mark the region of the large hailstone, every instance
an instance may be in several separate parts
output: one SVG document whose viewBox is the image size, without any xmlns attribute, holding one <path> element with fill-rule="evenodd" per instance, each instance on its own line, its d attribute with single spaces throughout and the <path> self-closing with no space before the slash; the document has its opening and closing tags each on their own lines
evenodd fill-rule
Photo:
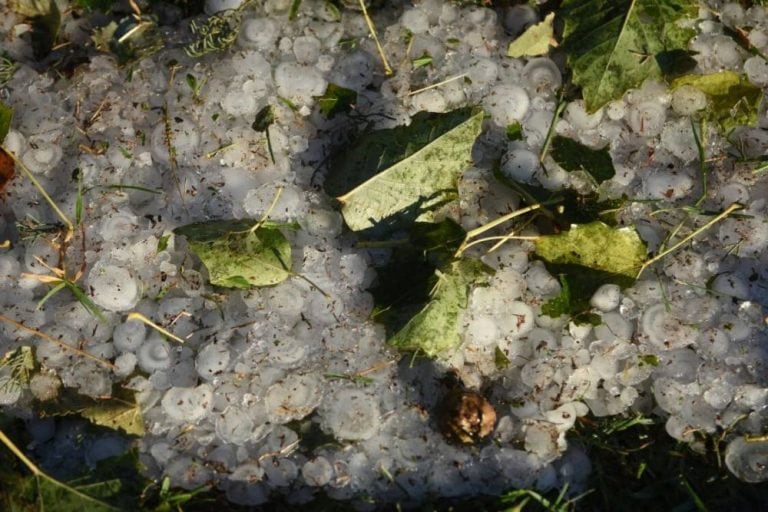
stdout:
<svg viewBox="0 0 768 512">
<path fill-rule="evenodd" d="M 749 483 L 758 483 L 768 480 L 768 441 L 762 440 L 748 440 L 743 437 L 739 437 L 728 444 L 725 455 L 725 463 L 729 470 L 740 479 Z"/>
<path fill-rule="evenodd" d="M 213 403 L 213 389 L 207 384 L 203 384 L 193 388 L 185 388 L 175 387 L 171 388 L 166 392 L 161 401 L 163 409 L 170 419 L 182 423 L 195 423 L 205 417 L 211 410 Z"/>
<path fill-rule="evenodd" d="M 125 268 L 110 264 L 100 264 L 96 263 L 89 274 L 88 284 L 92 292 L 93 301 L 99 306 L 110 311 L 124 311 L 132 309 L 140 299 L 139 285 L 130 272 Z"/>
<path fill-rule="evenodd" d="M 285 423 L 306 417 L 315 409 L 322 399 L 322 384 L 319 378 L 313 375 L 293 375 L 283 380 L 279 381 L 269 387 L 265 395 L 264 400 L 268 416 L 273 423 Z"/>
<path fill-rule="evenodd" d="M 323 424 L 337 439 L 354 441 L 368 439 L 377 433 L 380 422 L 380 412 L 378 404 L 374 397 L 360 390 L 352 389 L 342 389 L 334 394 L 329 401 L 323 412 Z"/>
</svg>

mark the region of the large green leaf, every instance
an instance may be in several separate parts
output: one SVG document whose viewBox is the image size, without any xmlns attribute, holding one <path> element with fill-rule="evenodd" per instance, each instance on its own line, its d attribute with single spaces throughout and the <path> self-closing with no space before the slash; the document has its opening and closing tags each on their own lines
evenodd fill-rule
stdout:
<svg viewBox="0 0 768 512">
<path fill-rule="evenodd" d="M 708 96 L 709 104 L 704 113 L 705 118 L 718 123 L 725 133 L 740 125 L 753 125 L 757 122 L 759 105 L 763 97 L 763 91 L 749 82 L 746 77 L 732 71 L 723 71 L 704 75 L 687 75 L 680 77 L 672 82 L 671 86 L 673 90 L 684 85 L 690 85 L 702 91 Z"/>
<path fill-rule="evenodd" d="M 291 248 L 289 242 L 279 229 L 268 224 L 252 230 L 257 221 L 245 219 L 203 222 L 192 224 L 175 229 L 173 233 L 186 237 L 191 250 L 200 258 L 208 270 L 211 284 L 233 288 L 245 288 L 274 285 L 291 276 Z"/>
<path fill-rule="evenodd" d="M 457 348 L 462 342 L 459 327 L 459 315 L 467 306 L 469 293 L 472 286 L 486 284 L 491 271 L 485 264 L 475 259 L 465 258 L 452 263 L 442 272 L 438 271 L 438 281 L 434 288 L 430 302 L 390 339 L 389 343 L 398 349 L 410 351 L 418 351 L 432 357 Z"/>
<path fill-rule="evenodd" d="M 365 135 L 350 147 L 339 153 L 330 164 L 330 173 L 325 184 L 326 192 L 338 196 L 345 222 L 354 231 L 363 230 L 404 217 L 409 223 L 416 220 L 429 222 L 433 220 L 433 210 L 455 197 L 457 179 L 470 162 L 472 146 L 480 132 L 483 116 L 482 112 L 475 113 L 466 108 L 445 114 L 418 113 L 409 126 L 372 132 Z"/>
<path fill-rule="evenodd" d="M 634 227 L 613 228 L 599 221 L 583 225 L 572 225 L 569 231 L 554 235 L 545 235 L 538 238 L 535 243 L 535 251 L 538 256 L 549 263 L 563 265 L 576 265 L 633 279 L 641 267 L 647 256 L 647 249 Z"/>
<path fill-rule="evenodd" d="M 694 35 L 693 31 L 681 27 L 678 23 L 682 18 L 696 17 L 699 5 L 696 0 L 564 0 L 560 12 L 565 22 L 562 46 L 567 54 L 569 63 L 573 71 L 573 81 L 580 86 L 588 111 L 594 111 L 611 100 L 619 98 L 629 89 L 638 86 L 646 79 L 663 77 L 655 55 L 675 49 L 685 49 L 688 40 Z"/>
</svg>

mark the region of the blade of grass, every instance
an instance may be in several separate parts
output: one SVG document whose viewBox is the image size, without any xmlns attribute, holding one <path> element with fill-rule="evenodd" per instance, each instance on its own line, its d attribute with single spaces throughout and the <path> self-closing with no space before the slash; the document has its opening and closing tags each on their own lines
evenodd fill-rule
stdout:
<svg viewBox="0 0 768 512">
<path fill-rule="evenodd" d="M 359 0 L 359 4 L 362 10 L 364 18 L 368 26 L 371 35 L 375 43 L 387 76 L 392 76 L 393 71 L 387 59 L 382 46 L 380 42 L 373 22 L 369 15 L 365 4 L 365 0 Z"/>
</svg>

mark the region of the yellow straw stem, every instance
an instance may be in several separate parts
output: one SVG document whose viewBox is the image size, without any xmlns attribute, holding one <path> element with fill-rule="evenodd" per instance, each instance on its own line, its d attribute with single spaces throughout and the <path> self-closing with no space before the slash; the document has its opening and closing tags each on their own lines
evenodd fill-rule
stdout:
<svg viewBox="0 0 768 512">
<path fill-rule="evenodd" d="M 175 335 L 169 331 L 157 324 L 152 321 L 142 314 L 137 312 L 130 312 L 127 317 L 128 320 L 137 320 L 151 327 L 167 337 L 172 339 L 184 345 L 185 340 Z"/>
<path fill-rule="evenodd" d="M 372 37 L 376 45 L 382 61 L 385 71 L 385 73 L 388 77 L 394 73 L 388 61 L 378 38 L 376 30 L 372 20 L 369 15 L 365 4 L 365 0 L 359 0 L 362 11 Z"/>
</svg>

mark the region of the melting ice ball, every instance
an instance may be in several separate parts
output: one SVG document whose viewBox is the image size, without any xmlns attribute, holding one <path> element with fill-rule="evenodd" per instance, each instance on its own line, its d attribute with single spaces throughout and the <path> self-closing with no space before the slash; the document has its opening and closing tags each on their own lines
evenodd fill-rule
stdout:
<svg viewBox="0 0 768 512">
<path fill-rule="evenodd" d="M 349 440 L 362 440 L 369 439 L 377 432 L 380 421 L 380 414 L 379 407 L 374 397 L 362 391 L 353 389 L 341 389 L 331 398 L 323 414 L 323 423 L 338 439 Z"/>
<path fill-rule="evenodd" d="M 751 483 L 758 483 L 768 480 L 768 441 L 762 440 L 749 441 L 741 436 L 729 443 L 726 449 L 725 462 L 729 470 L 741 480 Z"/>
<path fill-rule="evenodd" d="M 140 298 L 138 283 L 126 268 L 110 264 L 100 264 L 96 263 L 90 272 L 88 280 L 89 286 L 92 291 L 94 302 L 105 309 L 112 311 L 125 311 L 134 307 Z"/>
</svg>

